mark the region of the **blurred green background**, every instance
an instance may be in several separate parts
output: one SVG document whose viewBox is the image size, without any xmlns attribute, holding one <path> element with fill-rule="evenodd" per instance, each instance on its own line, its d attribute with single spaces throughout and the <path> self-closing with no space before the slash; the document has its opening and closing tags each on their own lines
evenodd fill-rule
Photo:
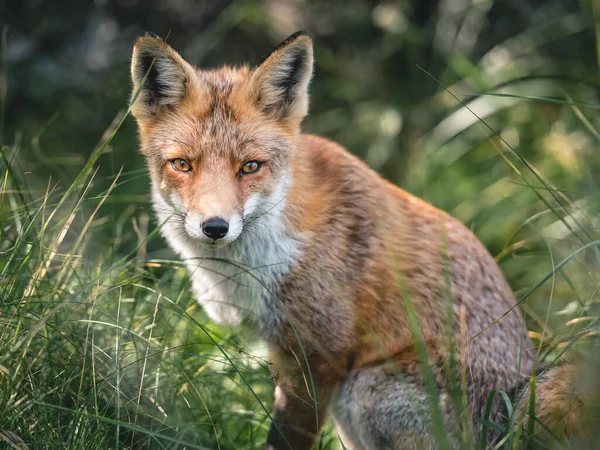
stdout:
<svg viewBox="0 0 600 450">
<path fill-rule="evenodd" d="M 386 178 L 456 216 L 474 231 L 498 260 L 528 317 L 528 325 L 544 359 L 550 362 L 576 339 L 593 342 L 596 331 L 600 254 L 596 249 L 599 219 L 600 119 L 597 30 L 599 17 L 590 0 L 415 0 L 411 1 L 339 0 L 202 1 L 184 0 L 6 0 L 0 3 L 1 58 L 0 75 L 0 137 L 4 166 L 1 219 L 2 285 L 0 383 L 0 439 L 33 448 L 195 448 L 260 448 L 266 434 L 272 386 L 268 366 L 254 338 L 211 325 L 189 294 L 186 273 L 156 234 L 149 202 L 148 175 L 137 149 L 136 124 L 129 116 L 107 146 L 102 146 L 127 109 L 131 89 L 129 62 L 134 41 L 143 30 L 158 33 L 190 62 L 204 68 L 257 63 L 281 41 L 300 28 L 309 31 L 315 42 L 315 70 L 311 88 L 311 107 L 304 129 L 342 143 Z M 336 448 L 336 433 L 325 434 L 319 446 Z M 84 167 L 98 148 L 91 173 Z M 567 258 L 559 273 L 552 269 Z"/>
</svg>

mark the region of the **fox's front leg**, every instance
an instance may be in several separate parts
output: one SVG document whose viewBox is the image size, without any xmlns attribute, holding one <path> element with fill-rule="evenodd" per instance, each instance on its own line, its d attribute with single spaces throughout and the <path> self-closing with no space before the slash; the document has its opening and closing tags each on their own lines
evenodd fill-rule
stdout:
<svg viewBox="0 0 600 450">
<path fill-rule="evenodd" d="M 328 407 L 332 396 L 340 381 L 341 377 L 338 371 L 331 364 L 322 362 L 311 363 L 311 369 L 310 373 L 294 359 L 293 364 L 279 364 L 279 369 L 277 375 L 277 385 L 275 389 L 273 418 L 265 450 L 310 450 L 318 434 L 319 430 L 326 420 Z"/>
</svg>

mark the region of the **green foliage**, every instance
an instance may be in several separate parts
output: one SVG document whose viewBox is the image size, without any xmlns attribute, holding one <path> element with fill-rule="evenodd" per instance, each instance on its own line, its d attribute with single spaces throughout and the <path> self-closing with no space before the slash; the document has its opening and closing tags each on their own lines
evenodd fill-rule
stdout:
<svg viewBox="0 0 600 450">
<path fill-rule="evenodd" d="M 145 29 L 159 33 L 193 63 L 208 66 L 258 62 L 278 41 L 298 28 L 306 28 L 315 38 L 316 67 L 307 130 L 339 141 L 389 179 L 459 218 L 474 230 L 498 260 L 516 294 L 543 362 L 548 364 L 567 352 L 592 354 L 598 330 L 599 222 L 600 125 L 597 60 L 592 7 L 586 2 L 545 1 L 507 2 L 492 0 L 461 5 L 456 1 L 382 2 L 345 1 L 269 2 L 251 1 L 221 2 L 149 1 L 81 2 L 24 0 L 0 6 L 2 60 L 0 70 L 0 141 L 2 145 L 0 212 L 0 441 L 15 448 L 203 448 L 244 449 L 261 448 L 266 435 L 274 380 L 259 338 L 212 325 L 191 296 L 186 271 L 166 248 L 151 214 L 145 165 L 135 148 L 135 123 L 125 115 L 130 88 L 128 62 L 135 35 Z M 514 417 L 504 425 L 490 423 L 478 417 L 486 430 L 501 429 L 504 449 L 523 444 L 546 448 L 520 428 Z M 341 448 L 335 431 L 326 430 L 318 448 Z M 597 378 L 597 360 L 590 358 L 589 380 Z M 510 405 L 507 393 L 495 393 Z"/>
</svg>

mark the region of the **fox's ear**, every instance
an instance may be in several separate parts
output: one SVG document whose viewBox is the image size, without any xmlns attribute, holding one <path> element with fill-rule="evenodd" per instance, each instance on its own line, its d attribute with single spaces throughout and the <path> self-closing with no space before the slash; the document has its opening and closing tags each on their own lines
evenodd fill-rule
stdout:
<svg viewBox="0 0 600 450">
<path fill-rule="evenodd" d="M 131 66 L 131 73 L 134 87 L 132 97 L 133 99 L 142 85 L 139 95 L 132 109 L 133 115 L 139 118 L 156 116 L 164 107 L 176 106 L 194 89 L 198 87 L 198 81 L 193 68 L 174 50 L 156 35 L 149 33 L 144 33 L 137 41 L 134 47 Z"/>
<path fill-rule="evenodd" d="M 274 50 L 252 73 L 249 83 L 249 95 L 264 113 L 279 121 L 287 121 L 298 126 L 307 113 L 308 109 L 308 85 L 312 74 L 313 64 L 313 57 L 312 40 L 306 32 L 300 31 L 289 37 Z"/>
</svg>

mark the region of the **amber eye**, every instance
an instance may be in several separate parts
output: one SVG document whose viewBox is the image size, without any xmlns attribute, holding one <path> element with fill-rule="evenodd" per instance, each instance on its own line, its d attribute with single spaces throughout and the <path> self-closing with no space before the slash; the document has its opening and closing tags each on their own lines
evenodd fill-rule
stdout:
<svg viewBox="0 0 600 450">
<path fill-rule="evenodd" d="M 261 162 L 255 161 L 250 161 L 246 163 L 245 163 L 240 170 L 240 174 L 243 175 L 251 174 L 256 172 L 261 168 L 262 164 Z"/>
<path fill-rule="evenodd" d="M 178 171 L 185 172 L 190 172 L 192 169 L 190 165 L 186 160 L 180 158 L 171 160 L 171 164 L 174 169 Z"/>
</svg>

